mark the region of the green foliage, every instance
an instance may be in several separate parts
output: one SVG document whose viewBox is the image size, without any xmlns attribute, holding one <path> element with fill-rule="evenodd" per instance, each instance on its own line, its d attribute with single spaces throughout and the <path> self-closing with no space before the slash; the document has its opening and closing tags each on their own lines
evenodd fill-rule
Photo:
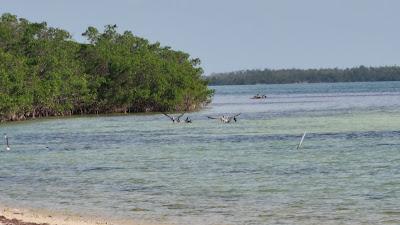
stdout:
<svg viewBox="0 0 400 225">
<path fill-rule="evenodd" d="M 0 48 L 0 109 L 1 113 L 11 119 L 16 119 L 20 118 L 24 111 L 30 109 L 32 103 L 32 99 L 30 91 L 25 87 L 30 84 L 28 84 L 25 78 L 25 76 L 28 71 L 24 59 L 17 57 L 5 52 Z"/>
<path fill-rule="evenodd" d="M 187 53 L 172 50 L 168 47 L 161 47 L 159 43 L 151 44 L 148 40 L 135 36 L 131 32 L 127 31 L 122 34 L 118 33 L 116 25 L 107 25 L 102 33 L 93 27 L 89 27 L 82 35 L 88 38 L 89 44 L 83 44 L 72 41 L 70 34 L 66 31 L 58 28 L 47 27 L 47 23 L 33 23 L 10 14 L 3 14 L 0 19 L 0 120 L 17 120 L 29 117 L 91 113 L 130 112 L 192 110 L 208 101 L 212 94 L 201 76 L 203 72 L 199 65 L 199 59 L 191 59 Z"/>
<path fill-rule="evenodd" d="M 371 67 L 359 66 L 361 67 L 346 69 L 311 69 L 303 70 L 297 69 L 275 70 L 271 70 L 267 69 L 263 70 L 248 70 L 217 74 L 213 74 L 207 78 L 207 79 L 211 85 L 233 85 L 256 84 L 272 84 L 295 83 L 345 82 L 356 82 L 379 81 L 400 81 L 400 67 L 396 66 L 376 67 Z"/>
</svg>

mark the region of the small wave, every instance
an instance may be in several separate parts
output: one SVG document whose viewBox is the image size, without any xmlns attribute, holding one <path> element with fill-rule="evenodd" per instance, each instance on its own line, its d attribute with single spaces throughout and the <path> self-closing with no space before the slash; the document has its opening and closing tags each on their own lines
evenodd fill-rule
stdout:
<svg viewBox="0 0 400 225">
<path fill-rule="evenodd" d="M 91 167 L 85 168 L 80 170 L 80 172 L 85 172 L 102 171 L 119 170 L 125 169 L 126 168 L 120 167 L 110 167 L 94 166 L 96 167 Z"/>
</svg>

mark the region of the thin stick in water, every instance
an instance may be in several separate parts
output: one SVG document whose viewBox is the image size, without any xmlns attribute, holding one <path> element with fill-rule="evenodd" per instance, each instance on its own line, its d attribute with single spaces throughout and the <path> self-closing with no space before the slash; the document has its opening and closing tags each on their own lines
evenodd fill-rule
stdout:
<svg viewBox="0 0 400 225">
<path fill-rule="evenodd" d="M 6 150 L 9 151 L 10 150 L 9 141 L 7 135 L 8 134 L 4 134 L 4 138 L 6 143 Z"/>
<path fill-rule="evenodd" d="M 299 144 L 298 144 L 297 148 L 298 150 L 301 146 L 304 140 L 306 134 L 306 130 L 303 135 Z"/>
</svg>

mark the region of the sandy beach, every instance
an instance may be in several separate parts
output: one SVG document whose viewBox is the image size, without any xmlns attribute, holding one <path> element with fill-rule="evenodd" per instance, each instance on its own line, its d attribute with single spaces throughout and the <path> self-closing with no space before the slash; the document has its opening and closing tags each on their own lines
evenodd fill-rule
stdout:
<svg viewBox="0 0 400 225">
<path fill-rule="evenodd" d="M 76 215 L 65 213 L 53 212 L 44 210 L 24 209 L 10 207 L 4 206 L 0 206 L 0 225 L 166 225 L 163 223 L 152 223 L 141 221 L 115 220 L 108 219 L 95 216 L 86 216 Z"/>
</svg>

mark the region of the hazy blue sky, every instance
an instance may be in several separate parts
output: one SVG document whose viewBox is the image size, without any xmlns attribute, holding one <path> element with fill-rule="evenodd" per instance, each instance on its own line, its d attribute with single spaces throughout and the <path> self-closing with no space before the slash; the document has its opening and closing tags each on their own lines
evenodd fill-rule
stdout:
<svg viewBox="0 0 400 225">
<path fill-rule="evenodd" d="M 158 41 L 163 45 L 168 45 L 200 58 L 206 73 L 258 68 L 306 68 L 367 66 L 399 64 L 400 56 L 400 1 L 396 0 L 238 0 L 105 0 L 25 0 L 0 0 L 0 13 L 9 12 L 36 22 L 46 21 L 51 26 L 63 28 L 71 32 L 75 40 L 83 41 L 81 35 L 89 25 L 102 29 L 105 24 L 117 24 L 120 31 L 131 30 L 135 34 L 147 38 L 153 42 Z"/>
</svg>

